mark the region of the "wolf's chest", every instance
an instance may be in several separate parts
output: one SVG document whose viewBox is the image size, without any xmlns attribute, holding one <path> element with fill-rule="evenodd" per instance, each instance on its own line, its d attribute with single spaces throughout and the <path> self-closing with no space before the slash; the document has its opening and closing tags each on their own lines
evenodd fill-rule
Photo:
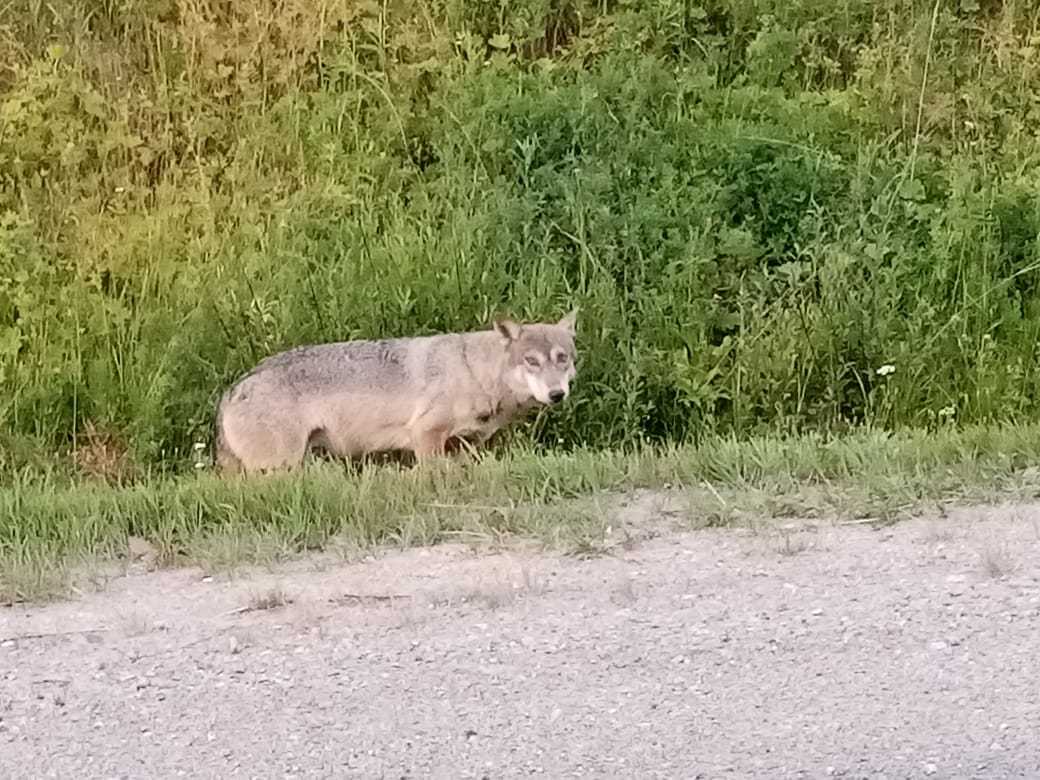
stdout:
<svg viewBox="0 0 1040 780">
<path fill-rule="evenodd" d="M 491 435 L 508 423 L 511 416 L 506 404 L 488 399 L 482 399 L 474 403 L 467 404 L 465 408 L 460 410 L 455 422 L 455 435 L 474 436 L 485 438 Z"/>
</svg>

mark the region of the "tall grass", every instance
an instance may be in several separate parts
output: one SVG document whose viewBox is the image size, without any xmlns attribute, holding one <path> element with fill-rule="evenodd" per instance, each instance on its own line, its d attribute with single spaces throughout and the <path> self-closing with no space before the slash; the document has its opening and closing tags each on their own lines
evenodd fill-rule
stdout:
<svg viewBox="0 0 1040 780">
<path fill-rule="evenodd" d="M 920 426 L 1038 419 L 1038 248 L 1038 37 L 1040 12 L 1029 3 L 868 2 L 864 0 L 655 0 L 609 3 L 574 0 L 363 2 L 344 0 L 22 2 L 7 5 L 0 30 L 0 387 L 2 473 L 44 469 L 56 453 L 87 453 L 98 440 L 129 468 L 190 467 L 192 447 L 211 438 L 212 405 L 223 385 L 270 351 L 302 342 L 480 327 L 497 311 L 547 318 L 580 304 L 581 373 L 573 400 L 523 434 L 537 448 L 616 447 L 717 435 Z"/>
</svg>

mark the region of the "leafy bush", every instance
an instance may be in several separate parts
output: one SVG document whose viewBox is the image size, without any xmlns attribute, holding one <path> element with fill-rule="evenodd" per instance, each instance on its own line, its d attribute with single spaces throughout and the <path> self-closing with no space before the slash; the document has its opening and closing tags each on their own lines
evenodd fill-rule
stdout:
<svg viewBox="0 0 1040 780">
<path fill-rule="evenodd" d="M 60 453 L 81 446 L 85 430 L 126 447 L 139 464 L 188 464 L 194 442 L 210 440 L 213 406 L 222 388 L 266 353 L 302 342 L 482 327 L 495 312 L 550 318 L 580 304 L 581 375 L 573 400 L 527 431 L 539 444 L 612 446 L 717 433 L 939 424 L 1037 417 L 1038 143 L 1037 16 L 1025 5 L 959 4 L 956 14 L 931 3 L 733 0 L 594 3 L 573 1 L 375 3 L 339 0 L 209 4 L 158 0 L 99 6 L 87 0 L 59 0 L 0 23 L 0 51 L 13 66 L 0 73 L 0 401 L 10 428 L 2 468 L 35 463 L 40 447 Z"/>
</svg>

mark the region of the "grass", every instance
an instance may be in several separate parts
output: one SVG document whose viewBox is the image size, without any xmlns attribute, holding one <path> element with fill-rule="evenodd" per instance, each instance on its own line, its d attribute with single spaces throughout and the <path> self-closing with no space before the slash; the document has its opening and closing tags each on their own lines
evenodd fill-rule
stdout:
<svg viewBox="0 0 1040 780">
<path fill-rule="evenodd" d="M 640 542 L 649 515 L 698 527 L 753 523 L 762 517 L 846 516 L 885 522 L 934 502 L 1033 492 L 1040 427 L 1040 199 L 1037 194 L 1040 11 L 1031 3 L 836 0 L 570 1 L 362 3 L 322 0 L 153 4 L 55 0 L 0 17 L 0 527 L 0 601 L 56 595 L 143 539 L 158 566 L 195 563 L 216 571 L 321 549 L 348 557 L 379 544 L 494 543 L 523 534 L 574 554 L 597 555 Z M 509 455 L 445 469 L 370 468 L 355 477 L 324 463 L 297 475 L 246 483 L 180 473 L 209 445 L 218 393 L 264 355 L 301 343 L 476 328 L 498 311 L 524 319 L 556 317 L 577 304 L 581 375 L 570 403 L 518 432 Z M 621 506 L 614 491 L 668 486 L 673 514 Z"/>
<path fill-rule="evenodd" d="M 5 6 L 0 15 L 0 463 L 0 477 L 58 460 L 81 472 L 130 481 L 141 471 L 182 466 L 211 435 L 213 406 L 222 388 L 273 351 L 303 343 L 484 327 L 496 311 L 526 319 L 557 317 L 578 304 L 582 378 L 573 401 L 526 431 L 533 446 L 614 448 L 716 435 L 909 427 L 1040 419 L 1040 308 L 1036 305 L 1040 264 L 1040 136 L 1034 110 L 1040 95 L 1040 14 L 1035 3 L 833 0 L 679 0 L 360 3 L 344 0 L 191 2 L 55 0 Z"/>
<path fill-rule="evenodd" d="M 862 431 L 835 439 L 811 435 L 789 438 L 713 439 L 696 446 L 640 449 L 632 452 L 582 451 L 564 455 L 526 452 L 428 468 L 375 467 L 350 475 L 334 464 L 316 461 L 298 473 L 258 479 L 223 480 L 207 472 L 180 478 L 148 479 L 125 488 L 90 481 L 67 485 L 36 476 L 0 489 L 0 601 L 32 600 L 61 595 L 99 564 L 125 557 L 130 536 L 147 541 L 166 565 L 198 564 L 214 570 L 232 570 L 239 565 L 282 561 L 313 550 L 346 551 L 347 556 L 383 545 L 402 547 L 450 541 L 487 545 L 524 537 L 572 554 L 597 555 L 633 545 L 633 536 L 663 523 L 686 528 L 735 525 L 756 526 L 770 517 L 833 518 L 885 523 L 939 503 L 1024 498 L 1040 495 L 1040 425 L 1007 426 L 892 433 Z M 682 498 L 681 511 L 626 513 L 616 494 L 640 489 L 664 490 Z"/>
<path fill-rule="evenodd" d="M 265 611 L 275 609 L 286 606 L 293 603 L 293 598 L 288 595 L 280 586 L 273 586 L 262 592 L 256 592 L 252 594 L 247 605 L 239 610 L 240 612 L 253 611 Z"/>
</svg>

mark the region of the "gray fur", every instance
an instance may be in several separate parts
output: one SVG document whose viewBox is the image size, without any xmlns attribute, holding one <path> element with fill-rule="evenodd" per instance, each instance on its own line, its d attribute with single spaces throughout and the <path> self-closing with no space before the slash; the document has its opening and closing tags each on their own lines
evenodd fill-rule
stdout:
<svg viewBox="0 0 1040 780">
<path fill-rule="evenodd" d="M 299 466 L 310 448 L 320 446 L 340 457 L 357 457 L 371 453 L 410 449 L 419 459 L 442 454 L 449 439 L 462 438 L 480 443 L 536 405 L 556 403 L 566 397 L 575 372 L 575 311 L 556 323 L 519 324 L 502 319 L 490 330 L 421 337 L 351 341 L 298 347 L 267 358 L 223 394 L 216 412 L 216 460 L 222 471 L 258 472 Z"/>
</svg>

